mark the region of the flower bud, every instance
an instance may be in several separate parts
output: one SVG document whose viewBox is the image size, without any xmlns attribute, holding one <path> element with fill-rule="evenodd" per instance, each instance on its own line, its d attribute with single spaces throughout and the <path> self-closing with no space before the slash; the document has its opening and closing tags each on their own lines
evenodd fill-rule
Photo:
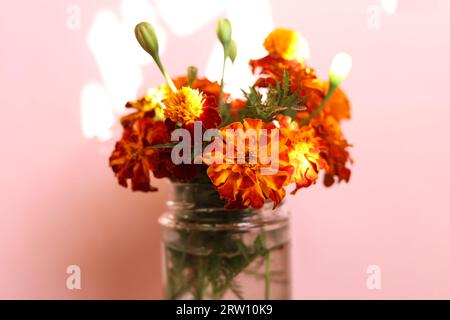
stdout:
<svg viewBox="0 0 450 320">
<path fill-rule="evenodd" d="M 339 52 L 333 59 L 330 68 L 330 81 L 332 86 L 338 86 L 342 81 L 346 79 L 351 70 L 352 66 L 352 59 L 350 55 L 343 52 Z"/>
<path fill-rule="evenodd" d="M 158 40 L 155 31 L 153 27 L 150 23 L 144 22 L 140 22 L 135 28 L 135 34 L 138 41 L 142 48 L 152 56 L 156 60 L 158 56 L 159 49 Z"/>
<path fill-rule="evenodd" d="M 224 47 L 228 46 L 231 40 L 232 34 L 232 29 L 230 21 L 227 19 L 221 19 L 218 21 L 217 30 L 217 35 L 220 41 Z"/>
<path fill-rule="evenodd" d="M 193 66 L 189 66 L 187 70 L 187 75 L 189 86 L 192 87 L 192 85 L 194 82 L 196 80 L 198 71 L 197 67 Z"/>
<path fill-rule="evenodd" d="M 228 47 L 226 49 L 226 54 L 230 60 L 234 63 L 235 60 L 237 55 L 237 46 L 235 41 L 233 40 L 231 40 Z"/>
</svg>

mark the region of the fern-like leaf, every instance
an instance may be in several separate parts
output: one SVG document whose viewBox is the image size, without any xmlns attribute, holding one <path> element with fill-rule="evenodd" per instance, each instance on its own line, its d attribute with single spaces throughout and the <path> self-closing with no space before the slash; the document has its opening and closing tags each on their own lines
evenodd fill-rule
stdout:
<svg viewBox="0 0 450 320">
<path fill-rule="evenodd" d="M 273 121 L 277 115 L 282 114 L 292 116 L 294 116 L 296 112 L 306 108 L 300 104 L 304 101 L 304 97 L 300 97 L 301 88 L 292 93 L 291 89 L 290 78 L 288 73 L 285 69 L 283 76 L 283 80 L 281 84 L 278 80 L 274 87 L 269 85 L 266 100 L 263 96 L 255 87 L 250 87 L 249 92 L 242 91 L 247 101 L 247 105 L 246 108 L 240 110 L 239 113 L 242 118 L 249 118 L 260 119 L 266 122 Z"/>
</svg>

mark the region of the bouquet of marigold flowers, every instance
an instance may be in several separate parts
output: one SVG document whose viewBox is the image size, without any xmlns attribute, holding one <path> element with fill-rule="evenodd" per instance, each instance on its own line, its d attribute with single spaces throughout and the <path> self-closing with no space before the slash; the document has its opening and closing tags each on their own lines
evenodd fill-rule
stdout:
<svg viewBox="0 0 450 320">
<path fill-rule="evenodd" d="M 165 233 L 166 293 L 168 298 L 230 298 L 229 292 L 239 298 L 245 298 L 236 280 L 244 271 L 256 274 L 263 268 L 264 296 L 269 299 L 272 285 L 276 284 L 275 251 L 287 248 L 285 243 L 277 243 L 281 233 L 268 234 L 267 220 L 257 222 L 260 231 L 247 238 L 243 228 L 233 232 L 227 231 L 244 217 L 251 219 L 270 203 L 271 210 L 278 207 L 285 197 L 287 187 L 292 185 L 292 194 L 315 183 L 318 179 L 320 170 L 324 172 L 324 184 L 329 187 L 337 181 L 349 181 L 351 160 L 348 149 L 349 145 L 340 128 L 340 122 L 350 117 L 349 101 L 339 86 L 351 69 L 351 58 L 345 53 L 337 54 L 331 65 L 329 82 L 317 78 L 315 71 L 299 58 L 299 34 L 289 29 L 277 29 L 270 33 L 264 42 L 268 55 L 248 63 L 257 80 L 248 88 L 244 88 L 242 97 L 236 98 L 224 91 L 223 71 L 221 82 L 214 82 L 198 76 L 197 67 L 188 67 L 186 75 L 172 79 L 164 67 L 160 57 L 156 33 L 150 24 L 144 22 L 137 25 L 135 31 L 138 42 L 151 56 L 167 82 L 156 88 L 150 88 L 144 97 L 125 105 L 134 111 L 120 119 L 124 131 L 110 158 L 110 164 L 121 186 L 127 187 L 130 182 L 133 191 L 158 191 L 151 183 L 150 173 L 156 178 L 169 178 L 176 187 L 176 195 L 172 205 L 177 214 L 162 219 L 162 224 L 171 231 Z M 238 47 L 232 37 L 231 24 L 226 18 L 218 22 L 217 35 L 223 47 L 223 70 L 227 59 L 234 63 Z M 211 218 L 226 222 L 227 228 Z M 286 273 L 279 283 L 287 282 Z M 191 227 L 200 221 L 201 227 Z M 239 221 L 230 221 L 233 216 Z"/>
</svg>

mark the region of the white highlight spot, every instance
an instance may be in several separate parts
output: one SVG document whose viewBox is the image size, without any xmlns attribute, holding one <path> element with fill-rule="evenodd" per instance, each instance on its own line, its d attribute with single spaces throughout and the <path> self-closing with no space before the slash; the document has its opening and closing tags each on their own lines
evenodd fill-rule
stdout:
<svg viewBox="0 0 450 320">
<path fill-rule="evenodd" d="M 123 114 L 125 110 L 124 106 L 126 102 L 134 99 L 144 79 L 142 66 L 153 62 L 151 58 L 139 45 L 135 38 L 134 31 L 135 25 L 142 21 L 151 21 L 158 34 L 161 54 L 164 50 L 166 42 L 166 35 L 158 23 L 154 8 L 145 0 L 122 0 L 121 5 L 121 17 L 111 11 L 105 10 L 98 13 L 95 18 L 87 38 L 88 45 L 97 63 L 102 80 L 101 84 L 88 84 L 82 89 L 81 98 L 82 129 L 85 137 L 89 138 L 96 137 L 101 140 L 106 140 L 112 137 L 111 128 L 114 121 L 114 114 Z"/>
<path fill-rule="evenodd" d="M 111 109 L 111 104 L 108 98 L 108 95 L 104 87 L 96 83 L 89 83 L 82 89 L 81 98 L 81 127 L 83 135 L 87 138 L 97 138 L 101 141 L 106 141 L 112 137 L 112 129 L 114 122 L 114 116 Z"/>
<path fill-rule="evenodd" d="M 118 18 L 112 12 L 104 11 L 97 15 L 88 37 L 88 44 L 95 58 L 101 74 L 113 108 L 122 108 L 126 101 L 135 96 L 138 89 L 143 80 L 142 72 L 138 63 L 136 63 L 136 58 L 144 55 L 143 51 L 139 52 L 134 45 L 136 41 L 131 45 L 129 38 L 134 39 L 133 33 L 123 28 Z"/>
<path fill-rule="evenodd" d="M 303 35 L 299 34 L 298 36 L 298 40 L 300 47 L 300 49 L 298 53 L 298 58 L 303 61 L 308 60 L 310 59 L 311 53 L 309 44 L 307 40 Z"/>
<path fill-rule="evenodd" d="M 384 11 L 388 13 L 389 14 L 395 14 L 397 9 L 398 4 L 398 0 L 381 0 L 381 5 Z"/>
<path fill-rule="evenodd" d="M 186 36 L 192 34 L 211 21 L 216 21 L 219 14 L 227 9 L 229 5 L 227 1 L 197 0 L 154 0 L 155 6 L 157 7 L 161 17 L 174 33 L 180 36 Z"/>
</svg>

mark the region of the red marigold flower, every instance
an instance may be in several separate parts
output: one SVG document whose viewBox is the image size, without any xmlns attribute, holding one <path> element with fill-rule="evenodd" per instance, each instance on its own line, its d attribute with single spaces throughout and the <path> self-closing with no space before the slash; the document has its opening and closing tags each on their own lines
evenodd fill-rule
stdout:
<svg viewBox="0 0 450 320">
<path fill-rule="evenodd" d="M 160 158 L 161 149 L 151 148 L 148 146 L 170 142 L 170 135 L 166 127 L 163 122 L 156 122 L 147 116 L 136 120 L 132 125 L 124 128 L 122 139 L 117 142 L 114 150 L 109 159 L 110 165 L 117 178 L 120 185 L 127 187 L 128 185 L 127 180 L 131 180 L 132 191 L 156 191 L 157 189 L 150 184 L 150 171 L 158 169 Z"/>
</svg>

